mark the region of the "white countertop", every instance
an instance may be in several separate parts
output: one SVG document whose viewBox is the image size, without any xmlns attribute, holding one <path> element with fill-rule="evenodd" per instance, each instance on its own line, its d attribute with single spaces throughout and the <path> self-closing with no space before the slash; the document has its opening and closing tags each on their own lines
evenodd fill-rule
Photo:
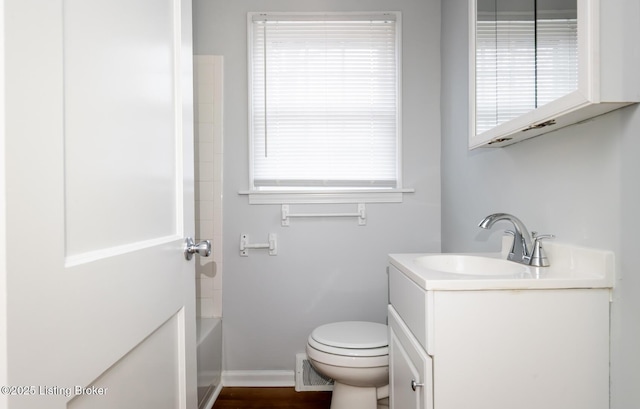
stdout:
<svg viewBox="0 0 640 409">
<path fill-rule="evenodd" d="M 524 266 L 524 272 L 512 275 L 478 275 L 450 273 L 428 269 L 415 260 L 429 253 L 389 254 L 389 263 L 397 268 L 423 289 L 428 290 L 474 290 L 541 289 L 594 288 L 613 288 L 615 267 L 614 262 L 614 254 L 610 251 L 580 247 L 556 242 L 544 242 L 544 248 L 550 263 L 550 267 L 536 267 Z M 474 253 L 470 255 L 497 258 L 505 258 L 499 253 Z"/>
</svg>

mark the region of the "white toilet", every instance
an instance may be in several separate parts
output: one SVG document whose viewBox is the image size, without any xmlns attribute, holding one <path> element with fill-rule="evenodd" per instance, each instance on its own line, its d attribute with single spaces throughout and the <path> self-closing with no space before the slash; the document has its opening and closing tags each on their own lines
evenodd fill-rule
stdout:
<svg viewBox="0 0 640 409">
<path fill-rule="evenodd" d="M 320 373 L 335 380 L 331 404 L 331 409 L 376 409 L 378 400 L 388 397 L 389 368 L 388 351 L 388 334 L 386 325 L 372 322 L 354 321 L 327 324 L 318 327 L 309 335 L 306 349 L 307 355 L 313 367 Z"/>
</svg>

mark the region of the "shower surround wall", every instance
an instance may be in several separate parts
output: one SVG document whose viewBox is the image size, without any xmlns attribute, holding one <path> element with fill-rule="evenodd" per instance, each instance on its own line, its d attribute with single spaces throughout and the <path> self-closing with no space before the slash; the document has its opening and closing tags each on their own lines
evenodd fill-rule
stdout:
<svg viewBox="0 0 640 409">
<path fill-rule="evenodd" d="M 296 353 L 304 352 L 307 338 L 313 328 L 324 323 L 343 320 L 369 320 L 386 324 L 387 290 L 387 253 L 440 251 L 440 0 L 324 0 L 320 2 L 289 0 L 194 0 L 194 44 L 196 54 L 224 55 L 225 68 L 224 125 L 224 300 L 224 385 L 293 384 Z M 400 11 L 402 15 L 402 53 L 403 57 L 402 118 L 403 180 L 405 187 L 416 189 L 414 194 L 405 194 L 403 203 L 385 204 L 367 204 L 367 225 L 359 227 L 356 218 L 293 219 L 289 227 L 281 227 L 280 205 L 249 205 L 247 196 L 237 194 L 249 188 L 247 52 L 247 15 L 248 11 L 358 11 Z M 248 234 L 253 242 L 265 242 L 270 232 L 278 235 L 278 256 L 269 256 L 266 250 L 250 250 L 248 258 L 239 255 L 239 240 L 242 233 Z M 353 212 L 356 205 L 292 205 L 292 212 Z"/>
<path fill-rule="evenodd" d="M 209 258 L 195 257 L 196 264 L 197 302 L 197 317 L 209 318 L 222 316 L 222 203 L 222 67 L 222 57 L 209 55 L 195 55 L 194 60 L 195 144 L 195 169 L 196 241 L 208 239 L 212 241 L 212 254 Z"/>
</svg>

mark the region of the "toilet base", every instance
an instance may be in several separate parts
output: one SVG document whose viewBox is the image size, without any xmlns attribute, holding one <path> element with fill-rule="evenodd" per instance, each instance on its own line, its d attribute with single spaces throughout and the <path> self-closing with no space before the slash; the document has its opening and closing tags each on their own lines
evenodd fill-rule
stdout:
<svg viewBox="0 0 640 409">
<path fill-rule="evenodd" d="M 357 387 L 344 384 L 334 381 L 334 384 L 330 409 L 377 409 L 377 387 Z"/>
</svg>

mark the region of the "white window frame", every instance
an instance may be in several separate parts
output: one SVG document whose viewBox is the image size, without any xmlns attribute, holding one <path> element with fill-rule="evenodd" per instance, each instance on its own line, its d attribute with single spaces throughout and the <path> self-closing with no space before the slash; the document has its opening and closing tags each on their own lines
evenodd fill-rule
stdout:
<svg viewBox="0 0 640 409">
<path fill-rule="evenodd" d="M 248 53 L 248 92 L 249 142 L 249 190 L 239 192 L 249 196 L 249 204 L 320 203 L 395 203 L 402 202 L 402 194 L 414 191 L 402 187 L 402 137 L 401 92 L 402 88 L 401 79 L 402 68 L 401 47 L 401 12 L 327 12 L 319 13 L 311 12 L 307 13 L 271 12 L 248 12 L 247 17 Z M 359 189 L 354 188 L 338 189 L 323 189 L 311 188 L 289 189 L 256 189 L 254 185 L 254 172 L 253 97 L 252 93 L 253 57 L 253 22 L 255 18 L 262 17 L 272 19 L 281 18 L 307 20 L 328 16 L 335 20 L 342 18 L 346 20 L 368 16 L 379 19 L 391 16 L 396 20 L 396 106 L 397 110 L 396 115 L 396 162 L 397 186 L 393 188 Z"/>
</svg>

